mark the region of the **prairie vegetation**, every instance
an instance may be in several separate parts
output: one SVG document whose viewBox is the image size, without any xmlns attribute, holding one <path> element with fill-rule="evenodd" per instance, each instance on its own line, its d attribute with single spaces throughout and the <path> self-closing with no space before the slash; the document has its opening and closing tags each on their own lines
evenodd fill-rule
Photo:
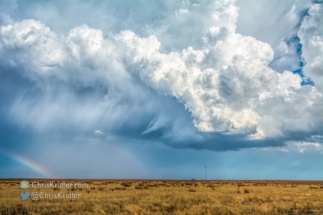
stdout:
<svg viewBox="0 0 323 215">
<path fill-rule="evenodd" d="M 14 180 L 2 179 L 0 182 L 0 214 L 4 215 L 23 214 L 132 214 L 152 214 L 201 215 L 205 214 L 224 215 L 236 215 L 240 214 L 249 215 L 278 215 L 323 214 L 323 181 L 213 181 L 181 180 L 109 180 L 61 180 L 58 182 L 79 183 L 87 183 L 89 186 L 85 189 L 63 189 L 59 188 L 43 189 L 34 189 L 30 187 L 27 191 L 31 192 L 37 192 L 56 193 L 60 192 L 65 193 L 73 192 L 81 195 L 79 199 L 40 199 L 36 201 L 29 199 L 21 201 L 18 193 L 25 192 L 19 188 L 19 179 Z M 53 180 L 34 179 L 28 179 L 30 182 L 35 181 L 48 182 Z"/>
</svg>

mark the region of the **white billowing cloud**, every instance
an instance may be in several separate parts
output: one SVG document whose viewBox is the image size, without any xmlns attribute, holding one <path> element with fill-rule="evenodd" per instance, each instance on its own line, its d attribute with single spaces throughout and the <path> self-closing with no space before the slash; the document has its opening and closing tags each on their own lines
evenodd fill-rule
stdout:
<svg viewBox="0 0 323 215">
<path fill-rule="evenodd" d="M 311 47 L 318 47 L 321 41 L 318 35 L 308 32 L 318 9 L 311 7 L 310 16 L 302 25 L 300 33 L 301 41 L 308 41 L 308 49 L 304 44 L 304 59 L 310 65 L 314 65 L 305 70 L 318 86 L 300 86 L 301 77 L 289 71 L 278 73 L 268 66 L 273 59 L 274 53 L 271 46 L 252 37 L 239 34 L 235 32 L 238 10 L 233 1 L 217 1 L 205 4 L 187 3 L 187 7 L 175 8 L 168 21 L 169 25 L 150 30 L 151 36 L 143 37 L 129 30 L 107 35 L 101 30 L 82 25 L 72 29 L 65 35 L 53 32 L 45 25 L 38 21 L 28 20 L 0 26 L 0 55 L 1 63 L 10 66 L 19 65 L 41 76 L 46 74 L 57 78 L 67 85 L 77 82 L 83 86 L 95 81 L 109 86 L 109 93 L 97 100 L 82 101 L 75 98 L 75 104 L 61 119 L 70 117 L 83 118 L 94 121 L 110 120 L 115 117 L 114 108 L 120 116 L 147 112 L 151 113 L 162 104 L 162 100 L 146 101 L 154 98 L 155 94 L 147 92 L 151 87 L 162 98 L 165 96 L 175 98 L 190 112 L 194 126 L 201 132 L 216 132 L 248 135 L 253 138 L 261 138 L 283 136 L 286 131 L 309 131 L 322 125 L 322 100 L 322 93 L 319 80 L 321 75 L 316 70 L 322 61 L 311 53 Z M 50 96 L 34 114 L 33 118 L 49 104 L 48 115 L 56 111 Z M 159 119 L 147 127 L 146 133 L 157 129 L 170 121 L 166 119 Z M 61 102 L 67 105 L 73 101 L 68 93 L 57 100 L 57 108 Z M 21 112 L 23 101 L 17 103 L 13 112 Z M 124 105 L 130 99 L 136 111 L 128 111 L 129 105 Z M 200 13 L 212 19 L 201 18 Z M 28 105 L 28 110 L 37 108 Z M 316 22 L 322 24 L 321 20 L 315 18 Z M 99 104 L 92 103 L 99 100 Z M 76 120 L 78 124 L 82 120 Z M 196 30 L 195 25 L 200 27 Z"/>
<path fill-rule="evenodd" d="M 61 44 L 57 35 L 53 32 L 46 26 L 39 21 L 31 20 L 24 20 L 24 21 L 17 23 L 11 25 L 1 26 L 0 30 L 1 38 L 0 49 L 3 53 L 0 54 L 7 57 L 8 61 L 10 58 L 10 63 L 16 64 L 20 64 L 22 63 L 27 66 L 36 71 L 45 70 L 50 67 L 63 66 L 63 62 L 66 58 L 64 50 L 65 47 Z"/>
<path fill-rule="evenodd" d="M 303 48 L 302 56 L 305 58 L 306 64 L 304 67 L 304 73 L 314 81 L 317 89 L 321 92 L 323 92 L 323 79 L 322 81 L 323 72 L 323 25 L 322 27 L 323 19 L 322 15 L 323 11 L 322 4 L 314 4 L 308 12 L 309 16 L 305 17 L 301 25 L 298 35 L 300 38 Z"/>
<path fill-rule="evenodd" d="M 311 123 L 315 121 L 314 117 L 302 116 L 301 114 L 312 102 L 321 98 L 321 94 L 314 88 L 310 86 L 300 87 L 301 80 L 299 76 L 287 71 L 281 74 L 274 71 L 267 66 L 272 56 L 272 51 L 269 46 L 250 37 L 246 37 L 236 34 L 229 35 L 224 41 L 220 40 L 213 46 L 208 46 L 201 50 L 186 49 L 181 53 L 174 52 L 167 55 L 158 52 L 159 44 L 155 37 L 141 39 L 125 31 L 121 36 L 123 42 L 131 51 L 127 59 L 137 66 L 137 70 L 143 79 L 160 92 L 178 98 L 192 114 L 195 126 L 201 131 L 206 132 L 214 131 L 221 132 L 253 133 L 259 137 L 280 135 L 283 129 L 306 129 L 308 125 L 304 126 L 303 122 Z M 310 94 L 307 99 L 303 94 Z M 297 105 L 301 99 L 303 104 Z M 189 55 L 189 63 L 186 63 Z M 212 63 L 212 67 L 206 67 Z"/>
<path fill-rule="evenodd" d="M 140 80 L 127 71 L 128 67 L 120 56 L 124 54 L 118 46 L 116 40 L 118 36 L 114 35 L 110 38 L 104 38 L 102 30 L 90 28 L 86 25 L 82 25 L 70 30 L 66 36 L 53 32 L 46 26 L 38 21 L 32 20 L 26 20 L 1 27 L 0 46 L 0 62 L 3 66 L 18 70 L 21 75 L 26 76 L 36 83 L 32 89 L 22 87 L 22 92 L 14 101 L 9 112 L 11 118 L 23 125 L 28 125 L 40 131 L 53 128 L 57 129 L 85 131 L 99 128 L 103 132 L 130 132 L 144 135 L 165 127 L 176 128 L 176 132 L 171 132 L 170 136 L 175 136 L 180 139 L 185 137 L 190 133 L 194 132 L 186 118 L 190 116 L 182 111 L 182 107 L 172 99 L 166 97 L 158 96 L 153 90 L 142 84 Z M 47 35 L 43 34 L 44 39 L 34 40 L 34 47 L 23 40 L 19 42 L 20 47 L 8 44 L 16 42 L 13 37 L 34 30 L 50 32 Z M 51 57 L 47 50 L 53 50 L 57 48 L 62 51 L 60 64 L 51 63 L 52 67 L 47 65 L 49 61 L 41 62 L 36 55 Z M 39 53 L 40 49 L 45 53 Z M 1 29 L 12 29 L 7 31 Z"/>
<path fill-rule="evenodd" d="M 159 52 L 160 45 L 155 37 L 140 38 L 129 32 L 120 33 L 122 42 L 130 52 L 125 56 L 131 64 L 135 64 L 141 77 L 159 92 L 178 98 L 192 114 L 195 126 L 202 132 L 233 132 L 251 134 L 255 137 L 264 137 L 280 135 L 287 130 L 306 130 L 311 126 L 315 127 L 322 122 L 322 118 L 308 112 L 316 112 L 321 107 L 314 107 L 322 98 L 321 93 L 311 86 L 300 86 L 301 78 L 297 75 L 287 71 L 281 74 L 274 71 L 267 66 L 272 59 L 273 52 L 270 46 L 251 37 L 246 37 L 233 32 L 234 27 L 228 25 L 226 29 L 223 25 L 220 29 L 215 26 L 210 28 L 204 39 L 206 43 L 202 49 L 196 50 L 190 47 L 180 52 L 172 52 L 164 55 Z"/>
</svg>

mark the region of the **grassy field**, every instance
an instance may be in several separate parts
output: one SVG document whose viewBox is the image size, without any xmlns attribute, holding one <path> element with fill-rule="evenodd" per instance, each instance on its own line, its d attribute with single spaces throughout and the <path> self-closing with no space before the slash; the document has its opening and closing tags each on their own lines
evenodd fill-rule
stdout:
<svg viewBox="0 0 323 215">
<path fill-rule="evenodd" d="M 29 188 L 27 192 L 46 192 L 47 194 L 64 193 L 71 193 L 80 194 L 79 199 L 40 199 L 36 201 L 29 198 L 24 201 L 20 200 L 19 193 L 25 191 L 19 188 L 19 179 L 14 180 L 2 179 L 0 182 L 0 214 L 111 214 L 190 214 L 194 215 L 215 214 L 277 215 L 286 214 L 323 214 L 323 181 L 210 181 L 146 180 L 56 180 L 53 182 L 82 183 L 86 183 L 89 187 L 79 188 Z M 54 180 L 32 179 L 28 179 L 29 182 L 37 181 L 41 183 L 53 181 Z"/>
</svg>

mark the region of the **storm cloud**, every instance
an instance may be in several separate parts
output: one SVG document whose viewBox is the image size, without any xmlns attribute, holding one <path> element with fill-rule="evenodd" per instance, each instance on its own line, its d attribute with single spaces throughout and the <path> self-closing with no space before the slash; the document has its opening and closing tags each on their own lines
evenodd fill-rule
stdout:
<svg viewBox="0 0 323 215">
<path fill-rule="evenodd" d="M 310 137 L 322 135 L 323 115 L 322 51 L 323 47 L 322 32 L 322 5 L 317 3 L 292 1 L 279 1 L 281 11 L 272 19 L 273 8 L 262 13 L 262 23 L 267 23 L 262 31 L 259 23 L 250 21 L 246 13 L 247 5 L 243 5 L 242 1 L 152 1 L 126 2 L 78 1 L 66 3 L 35 1 L 31 3 L 17 2 L 0 3 L 6 6 L 0 9 L 0 37 L 1 115 L 3 127 L 9 124 L 22 128 L 27 127 L 35 134 L 53 133 L 72 137 L 84 134 L 124 137 L 135 140 L 152 140 L 177 148 L 205 149 L 218 151 L 235 150 L 246 148 L 290 146 L 290 141 L 307 141 L 314 144 L 320 142 Z M 263 8 L 263 3 L 258 3 L 258 8 Z"/>
</svg>

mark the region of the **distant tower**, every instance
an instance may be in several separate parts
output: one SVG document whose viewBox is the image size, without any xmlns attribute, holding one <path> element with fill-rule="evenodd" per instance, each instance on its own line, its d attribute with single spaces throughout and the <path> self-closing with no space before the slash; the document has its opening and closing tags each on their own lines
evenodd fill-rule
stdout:
<svg viewBox="0 0 323 215">
<path fill-rule="evenodd" d="M 205 166 L 205 181 L 207 178 L 207 166 Z"/>
</svg>

